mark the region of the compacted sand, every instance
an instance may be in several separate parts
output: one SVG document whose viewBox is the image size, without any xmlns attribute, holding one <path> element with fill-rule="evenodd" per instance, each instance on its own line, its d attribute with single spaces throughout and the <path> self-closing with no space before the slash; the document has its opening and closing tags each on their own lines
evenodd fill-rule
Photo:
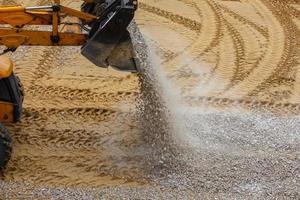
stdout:
<svg viewBox="0 0 300 200">
<path fill-rule="evenodd" d="M 0 184 L 0 198 L 7 199 L 92 199 L 96 198 L 177 199 L 297 199 L 300 195 L 299 165 L 300 161 L 300 80 L 299 65 L 300 5 L 299 1 L 261 0 L 141 0 L 136 17 L 136 23 L 132 25 L 131 30 L 142 71 L 141 75 L 117 72 L 111 69 L 97 68 L 80 55 L 80 47 L 21 47 L 11 56 L 16 62 L 16 71 L 24 85 L 26 93 L 22 122 L 8 126 L 14 141 L 14 152 Z M 3 4 L 17 4 L 30 5 L 31 1 L 2 1 Z M 64 0 L 63 4 L 78 8 L 82 2 Z M 33 3 L 43 5 L 50 1 L 38 1 Z M 136 29 L 137 24 L 141 33 Z"/>
</svg>

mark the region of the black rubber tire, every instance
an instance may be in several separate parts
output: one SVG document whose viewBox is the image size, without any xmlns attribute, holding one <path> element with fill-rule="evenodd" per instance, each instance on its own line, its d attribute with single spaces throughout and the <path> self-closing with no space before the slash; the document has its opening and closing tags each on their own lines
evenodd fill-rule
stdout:
<svg viewBox="0 0 300 200">
<path fill-rule="evenodd" d="M 22 112 L 22 108 L 24 96 L 24 90 L 19 78 L 13 73 L 9 76 L 10 77 L 0 79 L 0 100 L 4 102 L 12 103 L 14 106 L 13 117 L 13 121 L 16 122 L 21 118 Z"/>
<path fill-rule="evenodd" d="M 3 168 L 4 170 L 11 156 L 12 148 L 12 141 L 11 137 L 10 137 L 7 129 L 1 124 L 0 125 L 0 172 L 2 172 Z"/>
<path fill-rule="evenodd" d="M 23 104 L 24 100 L 25 92 L 24 87 L 20 79 L 16 74 L 15 76 L 17 83 L 20 95 L 20 97 L 22 101 Z"/>
<path fill-rule="evenodd" d="M 21 82 L 19 77 L 18 77 L 14 72 L 10 78 L 11 80 L 11 87 L 13 87 L 15 92 L 15 99 L 17 99 L 17 102 L 14 102 L 15 106 L 14 111 L 14 120 L 15 122 L 19 121 L 22 115 L 23 110 L 24 92 L 24 88 Z M 12 84 L 13 83 L 15 84 Z"/>
</svg>

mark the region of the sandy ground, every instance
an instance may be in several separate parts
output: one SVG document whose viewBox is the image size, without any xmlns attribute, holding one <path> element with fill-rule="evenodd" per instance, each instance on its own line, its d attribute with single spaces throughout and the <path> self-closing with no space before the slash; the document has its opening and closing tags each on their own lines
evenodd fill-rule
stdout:
<svg viewBox="0 0 300 200">
<path fill-rule="evenodd" d="M 42 198 L 67 199 L 122 198 L 152 199 L 299 199 L 300 183 L 299 171 L 300 155 L 300 98 L 299 49 L 300 5 L 298 1 L 248 0 L 233 1 L 209 0 L 141 0 L 136 22 L 144 37 L 149 51 L 145 50 L 145 43 L 134 30 L 134 37 L 143 72 L 140 76 L 95 67 L 79 55 L 79 48 L 73 47 L 22 47 L 13 56 L 17 65 L 16 72 L 22 79 L 26 92 L 24 116 L 20 123 L 9 126 L 14 142 L 14 153 L 0 185 L 0 197 L 7 199 L 25 198 L 30 199 Z M 76 7 L 80 6 L 80 1 L 64 0 L 64 4 Z M 28 6 L 30 1 L 21 1 Z M 3 3 L 15 3 L 12 1 L 3 1 Z M 45 0 L 37 4 L 46 4 Z"/>
</svg>

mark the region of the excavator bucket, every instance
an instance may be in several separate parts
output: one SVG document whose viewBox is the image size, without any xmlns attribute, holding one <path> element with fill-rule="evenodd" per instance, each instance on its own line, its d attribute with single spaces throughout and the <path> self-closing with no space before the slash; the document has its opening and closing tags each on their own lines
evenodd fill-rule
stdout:
<svg viewBox="0 0 300 200">
<path fill-rule="evenodd" d="M 136 9 L 136 0 L 107 0 L 102 2 L 103 11 L 100 16 L 98 20 L 91 25 L 92 27 L 89 36 L 90 37 L 86 44 L 82 47 L 81 54 L 97 66 L 106 68 L 110 66 L 119 70 L 123 71 L 136 72 L 137 70 L 132 42 L 127 28 L 134 16 L 134 13 Z M 105 6 L 103 9 L 103 5 Z"/>
</svg>

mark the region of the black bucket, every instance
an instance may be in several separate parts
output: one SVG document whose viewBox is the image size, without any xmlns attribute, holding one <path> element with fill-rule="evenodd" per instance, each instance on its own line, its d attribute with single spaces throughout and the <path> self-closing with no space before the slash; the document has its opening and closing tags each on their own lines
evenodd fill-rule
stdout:
<svg viewBox="0 0 300 200">
<path fill-rule="evenodd" d="M 90 33 L 90 38 L 87 42 L 82 48 L 81 53 L 89 60 L 97 66 L 107 68 L 105 67 L 111 66 L 119 70 L 124 71 L 129 71 L 133 72 L 137 71 L 137 69 L 134 57 L 134 52 L 131 40 L 130 35 L 127 30 L 128 25 L 129 25 L 133 18 L 136 7 L 131 1 L 121 0 L 115 0 L 117 1 L 112 1 L 108 4 L 103 16 L 95 23 L 94 23 Z"/>
</svg>

